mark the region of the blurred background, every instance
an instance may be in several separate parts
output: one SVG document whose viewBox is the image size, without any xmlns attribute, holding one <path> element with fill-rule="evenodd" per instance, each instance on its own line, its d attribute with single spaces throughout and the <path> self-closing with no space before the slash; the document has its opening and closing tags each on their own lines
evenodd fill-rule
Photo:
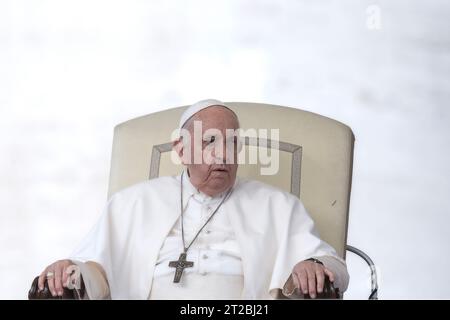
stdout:
<svg viewBox="0 0 450 320">
<path fill-rule="evenodd" d="M 449 149 L 450 135 L 450 2 L 443 0 L 373 0 L 309 1 L 305 0 L 149 1 L 47 1 L 1 0 L 0 8 L 0 299 L 25 299 L 32 280 L 49 263 L 67 256 L 97 220 L 105 203 L 112 142 L 113 128 L 116 124 L 138 116 L 208 98 L 230 101 L 264 102 L 300 108 L 333 118 L 350 126 L 356 135 L 353 184 L 348 242 L 368 253 L 378 266 L 381 299 L 449 299 L 450 257 Z M 349 253 L 347 261 L 352 276 L 346 299 L 365 299 L 370 291 L 369 271 L 363 261 Z"/>
</svg>

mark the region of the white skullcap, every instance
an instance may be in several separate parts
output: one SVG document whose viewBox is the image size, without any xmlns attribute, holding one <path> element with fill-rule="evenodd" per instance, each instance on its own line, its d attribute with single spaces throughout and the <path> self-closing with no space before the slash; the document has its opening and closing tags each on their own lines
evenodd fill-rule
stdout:
<svg viewBox="0 0 450 320">
<path fill-rule="evenodd" d="M 179 129 L 181 129 L 188 119 L 198 112 L 204 109 L 212 106 L 216 106 L 216 105 L 225 107 L 231 110 L 232 111 L 226 104 L 218 100 L 212 99 L 205 99 L 207 100 L 202 100 L 195 103 L 186 109 L 182 115 L 179 122 Z"/>
</svg>

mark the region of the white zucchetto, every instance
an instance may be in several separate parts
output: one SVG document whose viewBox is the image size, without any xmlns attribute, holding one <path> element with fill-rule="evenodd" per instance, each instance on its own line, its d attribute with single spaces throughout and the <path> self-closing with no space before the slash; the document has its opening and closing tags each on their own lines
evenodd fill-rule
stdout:
<svg viewBox="0 0 450 320">
<path fill-rule="evenodd" d="M 227 108 L 231 110 L 232 111 L 229 106 L 227 106 L 224 102 L 214 99 L 205 99 L 207 100 L 202 100 L 197 102 L 193 104 L 184 111 L 180 119 L 179 124 L 179 129 L 181 129 L 188 119 L 198 112 L 206 108 L 213 106 L 222 106 Z"/>
</svg>

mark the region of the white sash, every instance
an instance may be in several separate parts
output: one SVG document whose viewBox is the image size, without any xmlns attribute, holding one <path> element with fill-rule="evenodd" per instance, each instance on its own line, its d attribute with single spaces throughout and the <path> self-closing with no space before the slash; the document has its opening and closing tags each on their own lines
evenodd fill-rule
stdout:
<svg viewBox="0 0 450 320">
<path fill-rule="evenodd" d="M 173 283 L 174 274 L 158 277 L 153 279 L 151 291 L 149 297 L 150 300 L 185 300 L 189 299 L 198 300 L 209 300 L 213 299 L 220 300 L 233 300 L 241 299 L 244 281 L 242 275 L 226 275 L 209 273 L 204 275 L 196 273 L 184 273 L 179 283 Z"/>
</svg>

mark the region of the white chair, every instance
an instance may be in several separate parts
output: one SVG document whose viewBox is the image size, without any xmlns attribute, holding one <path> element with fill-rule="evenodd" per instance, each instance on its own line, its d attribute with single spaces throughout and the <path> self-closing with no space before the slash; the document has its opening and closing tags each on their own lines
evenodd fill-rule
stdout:
<svg viewBox="0 0 450 320">
<path fill-rule="evenodd" d="M 347 244 L 347 236 L 349 213 L 349 203 L 351 190 L 354 135 L 349 127 L 335 120 L 309 112 L 293 108 L 267 104 L 238 102 L 227 102 L 239 117 L 241 127 L 244 131 L 249 128 L 279 129 L 280 170 L 274 175 L 260 175 L 261 163 L 239 165 L 238 175 L 265 182 L 285 190 L 299 197 L 314 220 L 321 237 L 335 248 L 339 255 L 345 259 L 346 251 L 353 252 L 363 258 L 371 268 L 372 276 L 372 290 L 368 299 L 377 299 L 377 282 L 375 268 L 371 259 L 360 250 Z M 142 116 L 117 125 L 114 130 L 114 134 L 108 195 L 133 184 L 160 176 L 180 174 L 182 167 L 171 162 L 171 132 L 177 128 L 179 117 L 187 106 L 184 106 Z M 245 148 L 262 148 L 255 139 L 245 138 Z M 268 136 L 267 147 L 271 148 L 275 146 Z"/>
</svg>

